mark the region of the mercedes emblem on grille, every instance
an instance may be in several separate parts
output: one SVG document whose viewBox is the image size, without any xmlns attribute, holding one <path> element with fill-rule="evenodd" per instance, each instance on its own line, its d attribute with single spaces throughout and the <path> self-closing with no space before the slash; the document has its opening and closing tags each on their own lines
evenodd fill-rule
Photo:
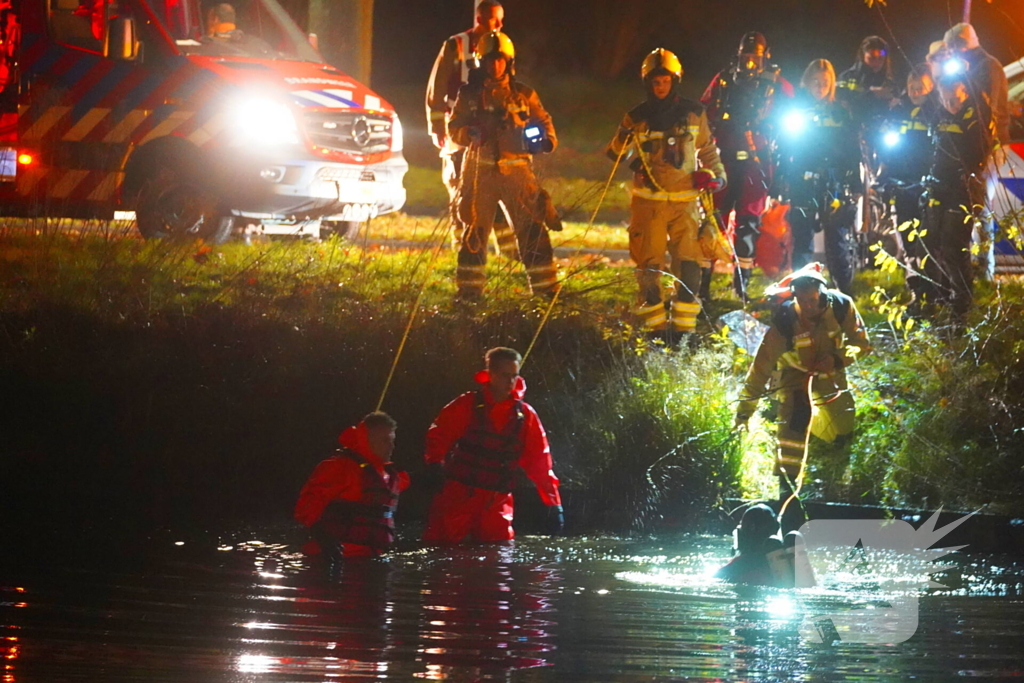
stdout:
<svg viewBox="0 0 1024 683">
<path fill-rule="evenodd" d="M 354 142 L 360 147 L 365 147 L 370 139 L 371 133 L 369 123 L 365 117 L 358 117 L 352 122 L 351 136 Z"/>
</svg>

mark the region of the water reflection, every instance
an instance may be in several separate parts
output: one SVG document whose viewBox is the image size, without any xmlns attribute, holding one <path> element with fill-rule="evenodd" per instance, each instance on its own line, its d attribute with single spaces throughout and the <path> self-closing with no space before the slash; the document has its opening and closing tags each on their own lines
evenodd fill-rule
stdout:
<svg viewBox="0 0 1024 683">
<path fill-rule="evenodd" d="M 426 671 L 416 673 L 417 677 L 439 680 L 455 675 L 462 679 L 548 665 L 547 654 L 554 650 L 555 610 L 552 599 L 560 582 L 557 570 L 514 561 L 514 550 L 508 546 L 453 549 L 450 557 L 432 562 L 426 571 L 422 592 L 422 610 L 420 618 L 418 659 L 426 665 Z"/>
</svg>

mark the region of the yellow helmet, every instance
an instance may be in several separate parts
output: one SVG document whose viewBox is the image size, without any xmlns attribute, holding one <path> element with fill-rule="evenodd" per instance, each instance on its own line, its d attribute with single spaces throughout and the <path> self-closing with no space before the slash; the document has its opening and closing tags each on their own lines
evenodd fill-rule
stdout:
<svg viewBox="0 0 1024 683">
<path fill-rule="evenodd" d="M 505 33 L 498 31 L 493 31 L 481 37 L 477 42 L 474 54 L 477 59 L 481 59 L 490 54 L 499 53 L 503 55 L 511 62 L 515 56 L 515 51 L 514 46 L 510 38 Z"/>
<path fill-rule="evenodd" d="M 657 48 L 647 55 L 642 64 L 641 71 L 642 79 L 646 80 L 650 75 L 660 75 L 656 72 L 661 71 L 668 75 L 672 75 L 677 81 L 681 80 L 683 73 L 683 68 L 680 61 L 676 55 L 670 51 L 662 48 Z"/>
</svg>

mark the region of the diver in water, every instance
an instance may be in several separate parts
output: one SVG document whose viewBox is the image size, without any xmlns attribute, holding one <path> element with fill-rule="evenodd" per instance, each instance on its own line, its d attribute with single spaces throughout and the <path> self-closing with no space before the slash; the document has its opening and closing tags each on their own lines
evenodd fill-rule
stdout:
<svg viewBox="0 0 1024 683">
<path fill-rule="evenodd" d="M 735 531 L 735 556 L 715 573 L 715 577 L 732 583 L 787 588 L 796 586 L 803 587 L 815 585 L 814 576 L 804 549 L 800 532 L 792 531 L 782 536 L 779 522 L 775 512 L 767 504 L 759 503 L 746 509 Z"/>
</svg>

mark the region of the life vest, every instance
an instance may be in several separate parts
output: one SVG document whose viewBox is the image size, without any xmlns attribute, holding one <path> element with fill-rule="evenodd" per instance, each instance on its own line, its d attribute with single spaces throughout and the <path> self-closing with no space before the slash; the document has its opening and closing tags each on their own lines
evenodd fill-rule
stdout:
<svg viewBox="0 0 1024 683">
<path fill-rule="evenodd" d="M 456 443 L 446 462 L 445 471 L 447 478 L 478 488 L 509 493 L 514 489 L 519 460 L 523 451 L 522 428 L 525 420 L 521 401 L 515 401 L 512 414 L 501 432 L 494 432 L 483 393 L 477 391 L 472 420 L 466 432 Z"/>
<path fill-rule="evenodd" d="M 394 527 L 393 514 L 398 502 L 400 481 L 396 473 L 385 467 L 389 471 L 386 478 L 363 456 L 351 449 L 340 448 L 334 457 L 350 458 L 360 466 L 362 496 L 357 501 L 335 500 L 328 504 L 321 518 L 329 534 L 339 542 L 369 546 L 379 551 L 386 549 L 394 541 Z"/>
</svg>

